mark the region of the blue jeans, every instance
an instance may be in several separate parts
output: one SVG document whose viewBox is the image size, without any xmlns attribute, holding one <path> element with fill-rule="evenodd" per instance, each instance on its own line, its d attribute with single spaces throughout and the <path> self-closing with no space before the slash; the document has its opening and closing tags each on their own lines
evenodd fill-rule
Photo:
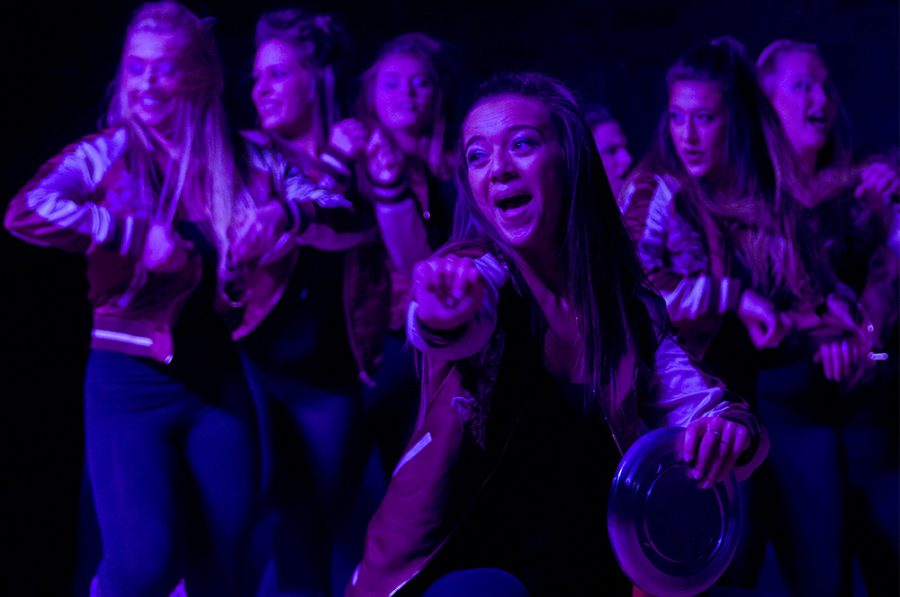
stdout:
<svg viewBox="0 0 900 597">
<path fill-rule="evenodd" d="M 300 376 L 266 369 L 242 353 L 244 370 L 259 414 L 262 444 L 264 476 L 272 507 L 262 522 L 264 542 L 256 556 L 263 558 L 266 569 L 261 594 L 319 595 L 328 593 L 331 552 L 335 527 L 346 510 L 359 466 L 361 443 L 361 403 L 356 379 L 327 388 L 310 384 Z"/>
<path fill-rule="evenodd" d="M 848 531 L 846 523 L 848 488 L 846 453 L 840 429 L 847 408 L 835 384 L 824 381 L 820 366 L 809 362 L 797 362 L 783 367 L 762 370 L 759 380 L 758 413 L 768 432 L 771 444 L 767 462 L 769 487 L 764 489 L 771 504 L 771 520 L 768 526 L 780 569 L 791 595 L 842 595 L 850 593 L 851 563 Z"/>
<path fill-rule="evenodd" d="M 226 371 L 201 367 L 193 370 L 188 354 L 179 365 L 168 366 L 114 352 L 93 350 L 89 356 L 85 384 L 85 417 L 87 457 L 103 553 L 98 575 L 102 595 L 115 596 L 167 595 L 181 577 L 186 577 L 191 595 L 237 595 L 241 565 L 244 559 L 255 488 L 255 437 L 247 397 L 239 377 L 229 380 Z"/>
</svg>

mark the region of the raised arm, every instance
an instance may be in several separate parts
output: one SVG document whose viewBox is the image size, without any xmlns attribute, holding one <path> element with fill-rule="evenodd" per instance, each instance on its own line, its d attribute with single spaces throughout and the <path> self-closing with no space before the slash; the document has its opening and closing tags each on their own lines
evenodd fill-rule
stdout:
<svg viewBox="0 0 900 597">
<path fill-rule="evenodd" d="M 249 186 L 251 210 L 243 220 L 235 219 L 231 260 L 235 266 L 256 260 L 263 265 L 274 262 L 288 254 L 300 243 L 324 250 L 344 250 L 361 242 L 367 237 L 353 204 L 342 195 L 316 185 L 295 167 L 288 164 L 281 155 L 266 147 L 248 141 L 246 145 L 250 157 L 251 177 Z"/>
<path fill-rule="evenodd" d="M 413 299 L 409 306 L 407 322 L 407 336 L 411 344 L 428 355 L 445 360 L 459 360 L 475 354 L 487 344 L 496 326 L 500 288 L 506 283 L 509 274 L 500 262 L 490 254 L 468 257 L 452 255 L 436 256 L 422 262 L 416 267 L 413 284 Z"/>
<path fill-rule="evenodd" d="M 132 213 L 117 213 L 100 199 L 99 189 L 108 171 L 123 151 L 126 141 L 126 131 L 118 130 L 88 137 L 68 147 L 41 167 L 31 181 L 10 201 L 3 224 L 15 236 L 35 245 L 60 248 L 67 251 L 87 253 L 98 247 L 104 247 L 124 255 L 141 253 L 148 222 Z"/>
</svg>

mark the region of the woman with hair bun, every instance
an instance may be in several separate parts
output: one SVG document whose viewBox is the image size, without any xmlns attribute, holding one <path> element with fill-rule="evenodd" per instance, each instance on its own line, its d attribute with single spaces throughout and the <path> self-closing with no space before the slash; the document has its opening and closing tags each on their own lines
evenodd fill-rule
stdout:
<svg viewBox="0 0 900 597">
<path fill-rule="evenodd" d="M 329 235 L 285 245 L 273 258 L 249 260 L 233 271 L 231 281 L 240 297 L 240 317 L 234 335 L 258 412 L 262 434 L 263 488 L 270 518 L 272 544 L 262 551 L 268 563 L 263 582 L 264 590 L 280 595 L 315 595 L 328 593 L 335 526 L 347 508 L 361 454 L 361 401 L 358 374 L 349 344 L 342 304 L 345 250 L 361 240 L 355 218 L 333 223 Z M 340 120 L 339 75 L 346 47 L 343 29 L 330 17 L 291 8 L 264 13 L 257 22 L 252 97 L 260 127 L 243 133 L 251 142 L 283 156 L 292 166 L 320 186 L 343 194 L 352 189 L 351 163 L 363 150 L 367 131 L 358 121 Z"/>
</svg>

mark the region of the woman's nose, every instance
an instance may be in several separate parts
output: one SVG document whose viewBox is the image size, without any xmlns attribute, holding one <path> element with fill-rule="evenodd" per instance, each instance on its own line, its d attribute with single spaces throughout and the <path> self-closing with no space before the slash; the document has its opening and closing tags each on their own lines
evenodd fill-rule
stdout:
<svg viewBox="0 0 900 597">
<path fill-rule="evenodd" d="M 497 152 L 491 161 L 490 172 L 491 179 L 494 180 L 501 181 L 510 179 L 514 174 L 514 169 L 511 161 L 503 151 Z"/>
</svg>

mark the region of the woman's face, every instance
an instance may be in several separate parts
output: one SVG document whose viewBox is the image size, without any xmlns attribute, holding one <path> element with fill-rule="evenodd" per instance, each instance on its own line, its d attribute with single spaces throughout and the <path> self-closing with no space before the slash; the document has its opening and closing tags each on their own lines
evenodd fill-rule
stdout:
<svg viewBox="0 0 900 597">
<path fill-rule="evenodd" d="M 471 111 L 463 126 L 463 148 L 469 183 L 477 208 L 502 240 L 515 249 L 553 250 L 559 229 L 563 187 L 564 155 L 560 139 L 548 108 L 536 99 L 514 95 L 503 95 L 486 99 Z"/>
<path fill-rule="evenodd" d="M 184 69 L 182 55 L 187 44 L 183 35 L 176 33 L 161 33 L 146 31 L 138 31 L 129 36 L 123 60 L 122 81 L 127 112 L 139 122 L 148 127 L 166 133 L 172 125 L 177 108 L 177 100 L 183 93 Z"/>
<path fill-rule="evenodd" d="M 668 129 L 676 153 L 690 176 L 697 178 L 718 175 L 725 160 L 725 145 L 728 115 L 724 105 L 721 86 L 717 83 L 706 81 L 676 81 L 670 88 L 668 110 Z"/>
<path fill-rule="evenodd" d="M 627 148 L 627 139 L 621 127 L 617 121 L 612 120 L 595 125 L 592 133 L 606 173 L 614 192 L 617 193 L 623 182 L 632 164 L 633 160 Z"/>
<path fill-rule="evenodd" d="M 295 50 L 290 43 L 277 39 L 270 39 L 263 43 L 256 52 L 254 64 L 254 82 L 252 97 L 263 129 L 276 133 L 286 138 L 291 138 L 302 133 L 306 126 L 313 97 L 314 83 L 312 74 L 301 63 Z"/>
<path fill-rule="evenodd" d="M 837 114 L 837 107 L 830 97 L 828 91 L 830 84 L 829 73 L 822 60 L 812 52 L 804 51 L 786 52 L 777 58 L 776 67 L 767 86 L 772 104 L 793 147 L 800 156 L 815 155 L 827 142 Z"/>
<path fill-rule="evenodd" d="M 418 135 L 430 124 L 433 117 L 435 97 L 435 83 L 426 65 L 417 57 L 405 54 L 395 54 L 382 59 L 375 78 L 373 99 L 376 115 L 380 123 L 388 130 Z"/>
</svg>

